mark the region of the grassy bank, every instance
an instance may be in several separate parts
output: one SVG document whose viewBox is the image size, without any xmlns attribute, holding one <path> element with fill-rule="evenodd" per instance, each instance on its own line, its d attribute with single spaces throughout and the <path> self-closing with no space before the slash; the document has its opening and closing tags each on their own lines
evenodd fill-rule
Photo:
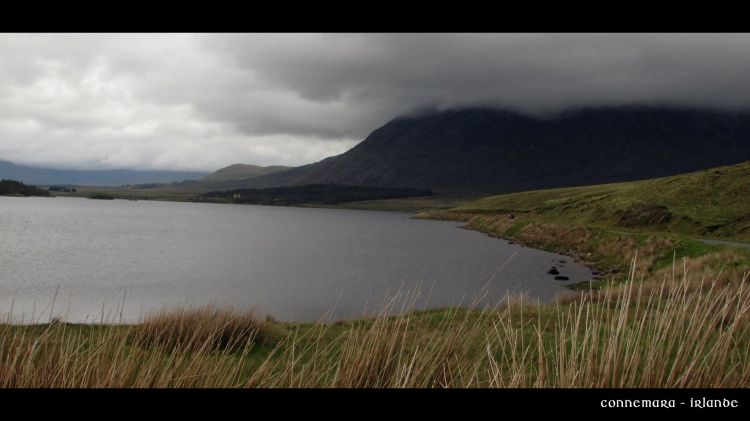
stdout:
<svg viewBox="0 0 750 421">
<path fill-rule="evenodd" d="M 750 269 L 750 250 L 706 243 L 701 239 L 713 239 L 743 241 L 750 240 L 750 201 L 742 199 L 750 196 L 750 163 L 671 177 L 634 182 L 526 192 L 494 196 L 466 202 L 449 209 L 421 211 L 417 216 L 423 218 L 463 221 L 466 227 L 528 246 L 567 254 L 598 269 L 599 276 L 614 273 L 619 274 L 618 279 L 624 280 L 630 260 L 638 253 L 638 270 L 657 275 L 668 271 L 674 258 L 688 257 L 695 259 L 696 270 L 731 277 Z"/>
<path fill-rule="evenodd" d="M 210 308 L 174 310 L 150 316 L 138 325 L 81 325 L 56 322 L 32 326 L 0 325 L 0 386 L 9 387 L 747 387 L 750 383 L 750 290 L 747 277 L 722 281 L 693 274 L 689 263 L 675 266 L 673 276 L 647 278 L 586 293 L 547 306 L 510 298 L 489 309 L 451 309 L 386 315 L 389 311 L 407 308 L 413 297 L 405 296 L 384 304 L 382 316 L 349 322 L 308 324 L 278 323 L 240 312 Z"/>
<path fill-rule="evenodd" d="M 482 213 L 528 215 L 542 222 L 562 223 L 574 225 L 589 225 L 635 231 L 682 234 L 689 236 L 750 241 L 750 178 L 750 162 L 737 165 L 717 168 L 670 177 L 633 182 L 569 188 L 533 191 L 488 197 L 461 205 L 454 210 L 464 213 Z"/>
</svg>

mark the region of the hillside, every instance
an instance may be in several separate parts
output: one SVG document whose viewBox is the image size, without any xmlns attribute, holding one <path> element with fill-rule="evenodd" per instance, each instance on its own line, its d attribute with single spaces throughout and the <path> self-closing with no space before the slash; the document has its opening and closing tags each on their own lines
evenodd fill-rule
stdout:
<svg viewBox="0 0 750 421">
<path fill-rule="evenodd" d="M 248 180 L 240 187 L 251 188 L 315 184 L 339 184 L 407 188 L 425 188 L 440 192 L 455 193 L 477 192 L 495 194 L 529 190 L 627 181 L 660 177 L 742 162 L 750 159 L 750 113 L 652 107 L 627 106 L 576 110 L 545 118 L 492 109 L 462 109 L 423 115 L 396 118 L 371 133 L 364 141 L 345 153 L 311 164 Z"/>
<path fill-rule="evenodd" d="M 500 214 L 529 217 L 539 221 L 560 222 L 572 224 L 600 226 L 636 230 L 653 230 L 711 237 L 720 237 L 750 240 L 750 161 L 737 165 L 722 167 L 681 175 L 641 181 L 570 188 L 541 190 L 487 197 L 452 209 L 453 212 L 475 214 Z"/>
<path fill-rule="evenodd" d="M 100 186 L 114 186 L 149 183 L 168 183 L 190 179 L 197 179 L 203 177 L 206 173 L 183 171 L 142 171 L 122 169 L 116 170 L 70 170 L 35 167 L 18 165 L 8 161 L 0 160 L 0 178 L 15 179 L 27 184 L 48 185 L 77 185 Z"/>
<path fill-rule="evenodd" d="M 209 182 L 217 182 L 246 179 L 262 175 L 265 175 L 289 169 L 291 167 L 281 166 L 261 166 L 246 164 L 234 164 L 218 170 L 201 178 L 200 181 Z"/>
</svg>

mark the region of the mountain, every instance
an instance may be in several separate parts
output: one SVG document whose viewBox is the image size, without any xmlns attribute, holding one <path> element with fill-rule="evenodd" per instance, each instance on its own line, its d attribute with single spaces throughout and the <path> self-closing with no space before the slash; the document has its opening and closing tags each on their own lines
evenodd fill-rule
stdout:
<svg viewBox="0 0 750 421">
<path fill-rule="evenodd" d="M 161 183 L 167 183 L 189 179 L 199 179 L 207 174 L 200 172 L 163 171 L 112 170 L 68 170 L 43 168 L 17 165 L 11 162 L 0 160 L 0 178 L 18 180 L 26 184 L 43 185 L 75 185 L 98 186 L 116 186 L 130 184 Z"/>
<path fill-rule="evenodd" d="M 200 181 L 209 182 L 217 182 L 246 179 L 290 169 L 292 167 L 282 166 L 266 166 L 266 167 L 247 164 L 234 164 L 220 169 L 212 173 L 202 177 Z"/>
<path fill-rule="evenodd" d="M 241 187 L 253 188 L 318 184 L 338 184 L 406 188 L 425 188 L 440 192 L 456 192 L 503 193 L 537 189 L 596 184 L 661 177 L 750 160 L 750 113 L 661 107 L 624 106 L 572 110 L 548 117 L 537 117 L 506 110 L 471 108 L 396 118 L 374 131 L 363 141 L 347 152 L 315 163 L 247 180 Z"/>
</svg>

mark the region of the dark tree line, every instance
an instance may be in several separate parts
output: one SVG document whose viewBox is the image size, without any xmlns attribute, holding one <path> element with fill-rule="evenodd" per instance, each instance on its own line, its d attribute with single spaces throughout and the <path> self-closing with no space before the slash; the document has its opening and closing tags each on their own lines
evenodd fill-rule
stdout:
<svg viewBox="0 0 750 421">
<path fill-rule="evenodd" d="M 259 189 L 240 189 L 228 191 L 218 191 L 206 193 L 197 197 L 199 201 L 226 201 L 236 203 L 275 205 L 324 204 L 333 204 L 345 202 L 423 196 L 432 195 L 433 191 L 424 189 L 404 189 L 357 186 L 325 184 Z"/>
<path fill-rule="evenodd" d="M 38 188 L 35 186 L 28 186 L 20 182 L 12 180 L 6 180 L 4 179 L 0 181 L 0 195 L 12 195 L 35 196 L 49 196 L 49 192 L 45 190 Z"/>
</svg>

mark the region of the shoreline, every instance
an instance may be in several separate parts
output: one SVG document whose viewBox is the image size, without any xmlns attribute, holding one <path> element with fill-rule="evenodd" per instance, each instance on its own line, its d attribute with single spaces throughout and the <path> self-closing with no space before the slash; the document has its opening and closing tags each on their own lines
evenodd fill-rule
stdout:
<svg viewBox="0 0 750 421">
<path fill-rule="evenodd" d="M 527 273 L 528 278 L 533 278 L 534 282 L 526 282 L 523 276 L 518 276 L 512 284 L 496 281 L 491 300 L 484 300 L 491 305 L 495 304 L 492 300 L 505 293 L 506 288 L 513 294 L 519 294 L 527 291 L 532 300 L 536 301 L 537 297 L 544 303 L 550 302 L 555 294 L 563 294 L 569 291 L 566 286 L 570 281 L 560 282 L 554 281 L 544 273 L 556 259 L 564 259 L 569 262 L 568 269 L 571 273 L 566 273 L 566 269 L 562 268 L 563 274 L 571 277 L 572 281 L 576 282 L 589 279 L 590 273 L 583 267 L 576 265 L 570 265 L 571 261 L 565 257 L 550 255 L 548 261 L 546 253 L 535 254 L 530 250 L 514 249 L 504 243 L 497 243 L 495 239 L 488 239 L 483 235 L 475 234 L 465 231 L 454 231 L 460 224 L 456 223 L 431 225 L 431 222 L 412 221 L 413 212 L 404 211 L 372 214 L 366 214 L 357 215 L 353 213 L 328 211 L 324 210 L 317 211 L 313 210 L 275 209 L 265 207 L 265 211 L 258 207 L 259 215 L 289 215 L 301 224 L 307 224 L 307 221 L 318 221 L 317 217 L 308 219 L 306 215 L 319 215 L 337 226 L 341 225 L 340 218 L 351 219 L 349 227 L 358 229 L 354 224 L 361 225 L 363 232 L 370 232 L 364 225 L 370 225 L 371 221 L 383 220 L 385 224 L 379 232 L 387 236 L 389 244 L 401 238 L 407 243 L 417 243 L 421 244 L 417 250 L 429 257 L 422 260 L 417 260 L 407 266 L 413 267 L 414 271 L 389 270 L 389 283 L 392 276 L 397 280 L 392 283 L 382 285 L 391 285 L 391 289 L 396 289 L 401 281 L 400 276 L 405 276 L 417 281 L 421 279 L 427 279 L 431 282 L 435 279 L 444 279 L 452 285 L 451 291 L 456 291 L 446 295 L 445 299 L 440 301 L 430 300 L 428 307 L 420 305 L 420 309 L 440 310 L 449 306 L 460 305 L 467 306 L 467 302 L 461 300 L 463 294 L 468 294 L 473 298 L 474 291 L 479 289 L 502 261 L 518 250 L 518 254 L 522 256 L 528 254 L 541 257 L 530 259 L 534 263 L 526 269 L 524 264 L 519 265 L 521 275 Z M 178 213 L 183 209 L 200 218 L 214 218 L 210 215 L 221 215 L 228 213 L 235 215 L 250 215 L 255 213 L 252 208 L 211 208 L 200 206 L 183 206 L 153 203 L 146 203 L 142 204 L 119 201 L 120 205 L 108 201 L 103 203 L 99 202 L 86 202 L 64 199 L 60 203 L 36 201 L 38 205 L 30 201 L 11 199 L 7 201 L 9 209 L 16 207 L 19 214 L 26 209 L 25 202 L 32 209 L 38 206 L 48 210 L 48 214 L 57 213 L 59 209 L 72 209 L 77 211 L 69 214 L 70 220 L 76 219 L 81 224 L 88 223 L 79 216 L 84 214 L 109 213 L 111 208 L 115 215 L 119 215 L 116 220 L 126 220 L 131 213 L 141 215 L 141 208 L 143 212 L 153 209 L 168 214 L 173 212 Z M 73 303 L 71 317 L 67 317 L 59 310 L 52 316 L 60 316 L 63 320 L 73 322 L 98 323 L 99 313 L 97 304 L 102 304 L 97 295 L 91 295 L 92 300 L 73 291 Z M 384 276 L 382 272 L 373 260 L 371 255 L 367 260 L 363 260 L 357 265 L 367 265 L 367 261 L 373 261 L 368 270 L 355 272 L 361 280 L 343 280 L 345 288 L 369 291 L 370 287 L 361 286 L 369 279 L 377 279 Z M 125 276 L 117 276 L 107 273 L 107 266 L 101 266 L 104 276 L 113 279 L 115 302 L 107 298 L 107 302 L 117 304 L 116 300 L 122 295 L 122 288 L 133 283 L 142 282 L 143 271 L 136 273 L 129 270 L 124 270 Z M 277 314 L 285 321 L 315 322 L 321 314 L 313 312 L 302 317 L 286 318 L 283 307 L 271 307 L 263 310 L 275 318 Z M 295 284 L 297 277 L 297 272 L 289 272 L 272 268 L 274 273 L 268 273 L 281 281 L 279 285 Z M 274 302 L 274 297 L 256 293 L 255 287 L 247 289 L 251 293 L 244 298 L 240 295 L 240 299 L 253 305 L 256 301 L 262 303 Z M 362 316 L 359 301 L 353 300 L 348 300 L 344 303 L 354 310 L 349 314 L 340 313 L 342 320 L 356 320 Z M 439 257 L 442 252 L 429 249 L 432 245 L 428 243 L 432 237 L 432 233 L 436 233 L 438 240 L 445 244 L 446 250 L 450 250 L 450 256 L 446 255 L 444 259 Z M 127 323 L 137 323 L 139 300 L 130 299 L 128 305 Z M 29 272 L 26 276 L 19 276 L 18 279 L 23 279 L 32 284 L 47 285 L 47 277 Z M 337 258 L 337 254 L 328 254 L 330 261 L 341 262 L 340 266 L 335 266 L 329 271 L 320 270 L 321 276 L 329 278 L 326 273 L 340 271 L 340 268 L 346 268 L 350 265 Z M 246 267 L 241 261 L 233 260 L 236 264 L 236 272 L 239 277 L 245 277 L 252 276 L 253 271 L 252 267 Z M 104 231 L 91 232 L 87 230 L 78 230 L 85 238 L 102 242 L 109 241 L 104 237 L 99 237 L 99 232 L 109 233 L 108 229 Z M 147 310 L 158 310 L 161 303 L 169 302 L 173 293 L 166 293 L 163 300 L 154 300 L 155 305 L 147 306 Z M 30 302 L 27 297 L 39 297 L 38 292 L 20 293 L 16 299 L 16 308 L 20 310 L 19 301 L 20 297 Z M 57 280 L 50 278 L 52 284 L 48 294 L 44 294 L 39 301 L 43 306 L 48 303 L 48 297 L 55 289 Z M 329 249 L 328 253 L 336 253 L 343 256 L 347 255 L 346 251 L 337 246 Z M 379 298 L 381 294 L 389 296 L 392 291 L 386 291 L 384 287 L 371 294 Z M 33 322 L 27 319 L 22 323 L 44 323 L 48 320 L 45 314 L 39 321 L 35 316 Z M 76 269 L 72 267 L 67 272 L 71 278 L 80 278 Z M 41 226 L 47 226 L 43 219 L 31 220 L 32 225 Z M 206 279 L 212 279 L 200 273 L 200 283 L 211 285 Z M 246 243 L 250 243 L 248 236 L 240 235 L 237 240 Z M 17 311 L 13 313 L 15 323 L 19 323 L 21 313 Z M 331 233 L 316 231 L 321 235 L 327 235 L 334 239 L 339 238 Z M 321 301 L 323 312 L 328 310 L 328 301 Z M 180 270 L 174 269 L 174 278 L 182 278 Z M 67 287 L 64 283 L 64 299 L 69 301 Z M 227 230 L 237 231 L 237 228 L 223 223 Z M 198 237 L 188 237 L 195 240 L 195 244 L 204 244 Z M 213 296 L 214 292 L 204 287 L 208 292 L 202 297 Z M 32 304 L 26 306 L 26 317 L 30 314 Z M 404 260 L 403 254 L 396 259 L 398 255 L 394 254 L 394 261 Z M 454 242 L 453 238 L 463 239 L 467 242 Z M 422 293 L 426 295 L 427 291 L 423 281 Z M 278 294 L 284 294 L 284 290 L 277 286 Z M 11 301 L 9 296 L 7 302 L 6 309 L 10 308 Z M 91 314 L 88 320 L 83 320 L 86 312 Z M 87 266 L 86 260 L 81 260 L 80 266 Z M 225 241 L 224 237 L 216 237 L 216 241 Z M 458 247 L 454 244 L 466 244 L 468 247 Z M 18 206 L 10 206 L 12 201 L 17 202 Z M 367 242 L 363 236 L 360 243 L 364 244 Z M 64 270 L 67 266 L 60 266 L 57 270 Z M 216 285 L 224 285 L 220 278 Z M 381 249 L 367 246 L 372 251 Z M 281 225 L 276 233 L 284 231 Z M 243 246 L 239 249 L 250 248 L 255 246 Z M 440 266 L 446 262 L 453 262 L 446 266 Z M 17 257 L 16 261 L 22 262 L 24 260 Z M 192 274 L 188 273 L 183 277 L 188 278 Z M 279 313 L 275 313 L 274 309 L 281 309 Z M 110 322 L 119 323 L 116 318 Z M 78 213 L 77 208 L 86 212 Z M 291 301 L 284 298 L 281 302 Z M 130 286 L 127 295 L 131 295 Z M 214 293 L 218 296 L 224 296 L 220 293 Z M 8 243 L 11 250 L 13 243 Z M 242 305 L 239 299 L 236 304 Z M 391 255 L 390 251 L 383 255 Z M 193 298 L 201 302 L 201 298 Z M 404 229 L 409 227 L 414 227 L 414 229 Z M 290 235 L 296 235 L 293 230 Z M 294 309 L 290 314 L 296 314 Z M 302 275 L 309 276 L 309 272 Z M 454 281 L 461 278 L 461 282 Z M 289 295 L 291 290 L 286 290 Z M 105 221 L 111 221 L 108 217 Z M 67 224 L 65 226 L 77 226 Z M 325 282 L 319 285 L 327 285 Z M 501 274 L 500 278 L 506 277 Z M 143 215 L 152 214 L 148 212 Z M 109 263 L 110 267 L 114 261 Z M 89 302 L 92 308 L 88 307 Z"/>
<path fill-rule="evenodd" d="M 503 240 L 510 244 L 567 256 L 576 263 L 587 267 L 592 273 L 591 280 L 563 286 L 574 291 L 597 289 L 605 284 L 622 280 L 631 261 L 627 254 L 638 251 L 639 263 L 643 263 L 638 269 L 653 272 L 664 267 L 664 255 L 674 252 L 675 258 L 683 257 L 674 250 L 688 243 L 702 243 L 706 249 L 696 254 L 687 253 L 686 257 L 698 257 L 704 254 L 720 251 L 727 244 L 717 244 L 708 238 L 694 238 L 671 233 L 645 232 L 627 232 L 603 227 L 570 225 L 563 222 L 556 223 L 522 213 L 514 217 L 506 212 L 488 212 L 484 213 L 452 211 L 471 198 L 437 195 L 433 196 L 348 202 L 334 204 L 254 205 L 320 209 L 365 210 L 406 213 L 412 219 L 444 220 L 461 223 L 460 228 L 481 232 L 488 236 Z M 182 203 L 218 203 L 159 197 L 142 200 Z M 50 197 L 68 197 L 85 198 L 87 192 L 78 190 L 77 194 L 55 194 Z M 528 238 L 524 234 L 528 227 L 536 229 L 536 237 Z M 581 232 L 572 234 L 585 237 L 583 244 L 576 238 L 567 238 L 576 230 Z M 599 249 L 602 244 L 610 249 L 621 249 L 614 253 L 609 249 L 608 255 Z M 651 242 L 655 244 L 651 249 L 639 252 L 643 245 Z M 596 236 L 597 243 L 589 241 L 591 236 Z M 133 198 L 116 197 L 122 200 L 133 200 Z"/>
<path fill-rule="evenodd" d="M 589 285 L 594 281 L 599 281 L 606 280 L 605 271 L 604 269 L 589 261 L 581 257 L 579 253 L 573 253 L 569 250 L 558 250 L 538 248 L 519 242 L 515 241 L 511 238 L 496 235 L 488 231 L 485 231 L 470 227 L 465 223 L 458 228 L 480 232 L 490 237 L 508 242 L 511 245 L 515 245 L 553 253 L 569 257 L 573 260 L 573 262 L 589 268 L 594 276 L 588 282 L 586 281 L 565 285 L 565 287 L 577 292 L 582 290 L 582 287 Z M 433 220 L 429 218 L 425 218 L 423 219 Z"/>
<path fill-rule="evenodd" d="M 590 261 L 585 259 L 578 253 L 573 253 L 568 250 L 547 250 L 527 245 L 519 242 L 515 242 L 511 239 L 505 237 L 497 236 L 479 230 L 488 236 L 506 241 L 510 244 L 531 248 L 537 250 L 547 251 L 569 257 L 575 262 L 590 269 L 594 274 L 601 274 L 605 272 L 602 268 L 597 266 Z M 599 280 L 604 279 L 604 276 L 597 275 L 592 279 Z M 459 228 L 474 230 L 473 228 L 462 226 Z M 574 285 L 567 285 L 568 287 L 572 287 Z"/>
<path fill-rule="evenodd" d="M 593 282 L 599 282 L 606 281 L 608 274 L 613 275 L 621 273 L 608 270 L 586 258 L 581 253 L 571 249 L 544 247 L 539 246 L 525 242 L 521 239 L 510 236 L 505 236 L 492 231 L 492 230 L 470 225 L 469 222 L 472 217 L 477 215 L 463 214 L 446 214 L 438 215 L 434 214 L 430 211 L 418 212 L 411 217 L 415 219 L 436 220 L 443 220 L 461 223 L 460 228 L 479 232 L 493 238 L 505 241 L 509 244 L 557 254 L 569 257 L 576 263 L 586 267 L 590 269 L 593 275 L 591 280 L 572 284 L 565 285 L 565 287 L 577 292 L 590 289 Z"/>
</svg>

